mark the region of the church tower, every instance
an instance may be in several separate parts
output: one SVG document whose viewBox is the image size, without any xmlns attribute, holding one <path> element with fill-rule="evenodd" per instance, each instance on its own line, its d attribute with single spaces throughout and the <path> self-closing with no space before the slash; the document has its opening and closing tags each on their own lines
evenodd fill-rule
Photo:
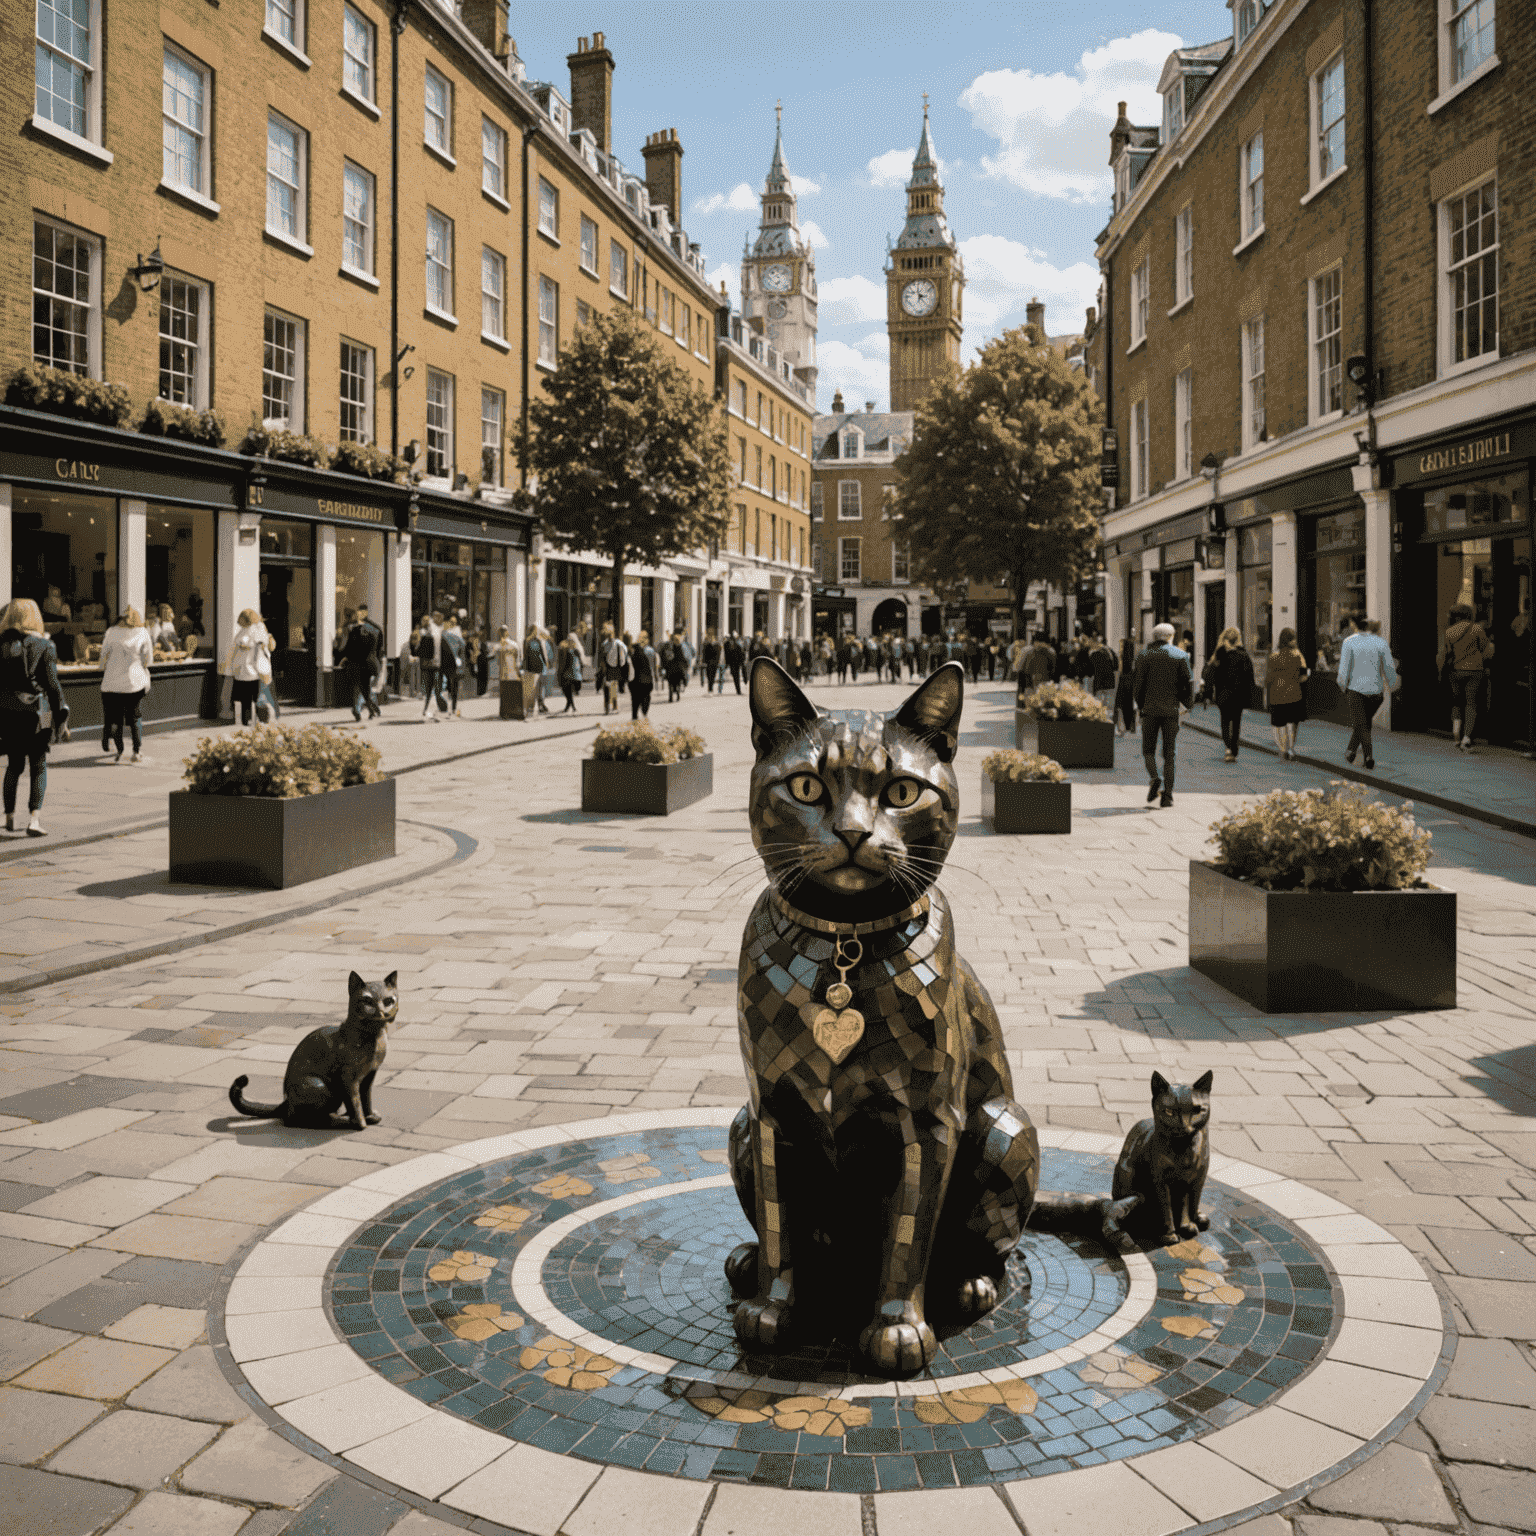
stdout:
<svg viewBox="0 0 1536 1536">
<path fill-rule="evenodd" d="M 779 106 L 772 160 L 761 199 L 762 211 L 758 235 L 744 249 L 741 278 L 741 312 L 793 368 L 797 378 L 814 392 L 816 381 L 817 294 L 813 246 L 801 234 L 798 224 L 797 203 L 782 144 L 782 110 Z"/>
<path fill-rule="evenodd" d="M 922 133 L 907 189 L 907 213 L 903 230 L 887 257 L 890 410 L 912 411 L 933 383 L 952 365 L 960 364 L 962 329 L 963 261 L 948 226 L 943 205 L 944 194 L 930 132 L 926 93 Z"/>
</svg>

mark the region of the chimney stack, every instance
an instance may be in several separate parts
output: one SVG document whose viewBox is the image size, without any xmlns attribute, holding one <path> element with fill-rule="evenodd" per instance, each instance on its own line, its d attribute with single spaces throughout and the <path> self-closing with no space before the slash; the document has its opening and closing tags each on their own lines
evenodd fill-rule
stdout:
<svg viewBox="0 0 1536 1536">
<path fill-rule="evenodd" d="M 504 63 L 515 47 L 508 35 L 508 0 L 462 0 L 461 16 L 466 25 L 480 43 L 496 58 Z"/>
<path fill-rule="evenodd" d="M 593 133 L 598 150 L 606 155 L 612 152 L 612 82 L 614 58 L 604 45 L 604 33 L 595 31 L 591 39 L 579 38 L 577 51 L 566 58 L 570 71 L 573 130 L 588 129 Z"/>
<path fill-rule="evenodd" d="M 1032 297 L 1026 308 L 1027 323 L 1036 328 L 1040 341 L 1046 340 L 1045 321 L 1045 306 L 1036 297 Z"/>
<path fill-rule="evenodd" d="M 642 150 L 646 167 L 646 181 L 652 205 L 667 206 L 674 227 L 680 227 L 682 222 L 681 163 L 684 152 L 674 127 L 649 135 Z"/>
<path fill-rule="evenodd" d="M 831 408 L 834 414 L 843 414 L 845 410 L 844 400 L 840 390 L 837 390 L 834 395 Z"/>
<path fill-rule="evenodd" d="M 872 399 L 865 402 L 865 409 L 866 413 L 873 414 L 875 410 L 875 403 Z"/>
</svg>

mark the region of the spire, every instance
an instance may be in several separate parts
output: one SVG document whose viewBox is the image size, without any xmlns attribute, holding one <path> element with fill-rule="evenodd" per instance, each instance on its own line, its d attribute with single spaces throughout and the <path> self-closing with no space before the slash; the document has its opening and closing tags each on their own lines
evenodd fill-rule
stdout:
<svg viewBox="0 0 1536 1536">
<path fill-rule="evenodd" d="M 766 192 L 770 195 L 792 195 L 792 179 L 787 167 L 782 140 L 782 101 L 776 105 L 776 131 L 772 160 L 766 183 Z"/>
<path fill-rule="evenodd" d="M 920 142 L 913 164 L 913 173 L 908 187 L 922 185 L 937 185 L 939 177 L 938 161 L 933 145 L 929 120 L 928 94 L 924 92 L 923 123 Z"/>
</svg>

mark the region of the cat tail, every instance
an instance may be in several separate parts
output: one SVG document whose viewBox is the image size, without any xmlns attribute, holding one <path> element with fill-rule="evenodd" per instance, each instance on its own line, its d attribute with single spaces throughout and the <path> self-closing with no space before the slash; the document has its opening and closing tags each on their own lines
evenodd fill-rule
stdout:
<svg viewBox="0 0 1536 1536">
<path fill-rule="evenodd" d="M 1105 1217 L 1108 1201 L 1106 1197 L 1041 1190 L 1037 1195 L 1026 1224 L 1029 1229 L 1051 1232 L 1077 1232 L 1096 1237 L 1100 1234 Z"/>
<path fill-rule="evenodd" d="M 229 1090 L 229 1099 L 236 1111 L 243 1115 L 258 1118 L 275 1118 L 284 1116 L 287 1111 L 286 1100 L 276 1105 L 266 1105 L 253 1103 L 245 1099 L 242 1092 L 249 1082 L 248 1076 L 242 1075 L 235 1079 Z"/>
</svg>

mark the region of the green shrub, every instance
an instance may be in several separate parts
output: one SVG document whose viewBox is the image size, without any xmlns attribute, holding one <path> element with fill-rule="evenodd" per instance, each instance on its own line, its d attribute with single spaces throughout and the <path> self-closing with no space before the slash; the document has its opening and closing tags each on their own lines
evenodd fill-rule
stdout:
<svg viewBox="0 0 1536 1536">
<path fill-rule="evenodd" d="M 627 761 L 651 764 L 667 764 L 701 756 L 705 751 L 705 742 L 698 733 L 681 726 L 664 727 L 658 731 L 645 719 L 599 731 L 594 741 L 592 757 L 600 761 Z"/>
<path fill-rule="evenodd" d="M 225 441 L 225 424 L 223 418 L 211 410 L 198 411 L 181 405 L 156 399 L 148 403 L 137 430 L 143 434 L 199 443 L 216 448 L 222 447 Z"/>
<path fill-rule="evenodd" d="M 280 461 L 303 464 L 316 468 L 325 468 L 330 456 L 325 444 L 313 436 L 257 426 L 253 426 L 247 432 L 239 447 L 241 454 L 261 456 Z"/>
<path fill-rule="evenodd" d="M 383 779 L 379 750 L 362 738 L 317 724 L 301 727 L 256 725 L 223 738 L 201 737 L 194 755 L 186 758 L 184 780 L 193 793 L 288 798 L 296 798 Z"/>
<path fill-rule="evenodd" d="M 403 483 L 405 474 L 409 467 L 406 461 L 373 444 L 344 441 L 337 445 L 331 456 L 329 466 L 332 470 L 373 480 Z"/>
<path fill-rule="evenodd" d="M 983 761 L 983 772 L 994 784 L 1006 782 L 1066 782 L 1068 775 L 1059 763 L 1043 754 L 1008 749 L 992 752 Z"/>
<path fill-rule="evenodd" d="M 1214 864 L 1220 872 L 1271 890 L 1357 891 L 1406 889 L 1419 883 L 1431 856 L 1431 833 L 1417 828 L 1408 803 L 1399 809 L 1368 799 L 1364 785 L 1343 786 L 1335 780 L 1329 790 L 1275 791 L 1212 824 L 1211 833 L 1219 852 Z"/>
<path fill-rule="evenodd" d="M 1107 721 L 1110 717 L 1102 703 L 1091 693 L 1071 682 L 1039 684 L 1022 695 L 1020 704 L 1038 720 L 1081 720 Z"/>
<path fill-rule="evenodd" d="M 132 410 L 130 397 L 124 386 L 94 380 L 70 371 L 32 364 L 15 369 L 7 379 L 5 401 L 7 405 L 41 411 L 120 428 L 127 422 Z"/>
</svg>

